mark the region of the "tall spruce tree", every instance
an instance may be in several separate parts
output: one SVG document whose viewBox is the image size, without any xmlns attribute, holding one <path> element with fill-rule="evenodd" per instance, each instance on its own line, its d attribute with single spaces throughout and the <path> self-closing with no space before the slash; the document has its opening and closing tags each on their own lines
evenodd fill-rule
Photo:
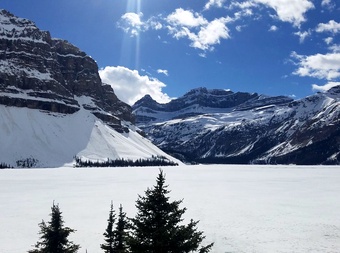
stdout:
<svg viewBox="0 0 340 253">
<path fill-rule="evenodd" d="M 105 243 L 100 245 L 101 249 L 103 249 L 105 253 L 116 253 L 115 248 L 115 235 L 114 226 L 116 218 L 115 217 L 115 213 L 113 207 L 113 202 L 111 202 L 111 206 L 109 214 L 108 223 L 107 227 L 104 233 L 103 234 L 105 238 Z"/>
<path fill-rule="evenodd" d="M 75 230 L 68 227 L 64 227 L 64 222 L 62 217 L 62 213 L 59 208 L 59 206 L 54 204 L 51 209 L 52 211 L 50 215 L 52 220 L 46 223 L 42 220 L 39 224 L 40 230 L 39 235 L 40 233 L 40 241 L 37 242 L 34 249 L 27 252 L 31 253 L 73 253 L 78 252 L 80 246 L 68 240 L 68 236 L 75 231 Z"/>
<path fill-rule="evenodd" d="M 185 212 L 186 208 L 181 209 L 179 206 L 183 200 L 170 202 L 168 195 L 170 192 L 165 184 L 165 176 L 161 169 L 153 189 L 148 188 L 145 192 L 145 196 L 139 196 L 136 202 L 137 212 L 135 218 L 131 219 L 131 231 L 128 242 L 130 249 L 132 253 L 185 253 L 194 252 L 205 253 L 211 250 L 213 243 L 206 246 L 200 246 L 205 237 L 202 232 L 198 231 L 196 226 L 198 222 L 191 220 L 188 225 L 184 225 L 182 216 Z"/>
</svg>

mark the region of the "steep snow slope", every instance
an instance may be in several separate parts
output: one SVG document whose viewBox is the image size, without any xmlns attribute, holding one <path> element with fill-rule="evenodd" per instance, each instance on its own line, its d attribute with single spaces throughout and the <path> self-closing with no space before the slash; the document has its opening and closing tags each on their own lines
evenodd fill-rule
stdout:
<svg viewBox="0 0 340 253">
<path fill-rule="evenodd" d="M 17 166 L 17 161 L 25 161 L 29 159 L 34 162 L 36 167 L 57 167 L 72 163 L 74 156 L 81 157 L 87 159 L 103 161 L 109 158 L 113 159 L 122 158 L 135 160 L 141 158 L 151 158 L 152 155 L 159 155 L 169 157 L 155 146 L 149 141 L 137 133 L 135 128 L 128 122 L 129 131 L 120 133 L 105 124 L 91 113 L 83 108 L 77 112 L 72 114 L 64 114 L 48 112 L 44 112 L 34 109 L 9 107 L 0 104 L 0 137 L 1 141 L 0 150 L 0 162 L 8 164 L 12 166 Z"/>
</svg>

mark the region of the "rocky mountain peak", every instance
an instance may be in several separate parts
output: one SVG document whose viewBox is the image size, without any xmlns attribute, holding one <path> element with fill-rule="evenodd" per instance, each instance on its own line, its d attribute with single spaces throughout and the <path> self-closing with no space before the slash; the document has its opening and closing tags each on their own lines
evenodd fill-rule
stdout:
<svg viewBox="0 0 340 253">
<path fill-rule="evenodd" d="M 229 90 L 219 89 L 208 89 L 205 87 L 200 87 L 191 90 L 182 96 L 185 97 L 196 96 L 200 96 L 210 94 L 208 95 L 223 96 L 233 94 L 233 92 Z"/>
<path fill-rule="evenodd" d="M 340 122 L 340 85 L 322 93 L 318 93 L 300 100 L 294 100 L 285 96 L 266 96 L 253 93 L 234 92 L 222 90 L 210 90 L 203 88 L 191 90 L 183 96 L 170 102 L 160 109 L 147 107 L 145 103 L 141 109 L 137 104 L 133 106 L 137 124 L 155 144 L 167 152 L 187 162 L 210 163 L 238 163 L 327 164 L 340 164 L 339 142 Z"/>
<path fill-rule="evenodd" d="M 121 120 L 133 122 L 134 118 L 131 113 L 131 107 L 118 99 L 110 86 L 102 84 L 98 71 L 98 67 L 95 61 L 79 48 L 64 40 L 52 38 L 49 32 L 39 30 L 34 23 L 26 19 L 17 17 L 5 10 L 0 10 L 0 102 L 0 103 L 8 106 L 27 107 L 47 111 L 72 114 L 82 108 L 89 110 L 95 115 L 114 126 L 119 127 Z M 92 102 L 88 104 L 81 104 L 77 98 L 82 96 L 88 96 Z"/>
</svg>

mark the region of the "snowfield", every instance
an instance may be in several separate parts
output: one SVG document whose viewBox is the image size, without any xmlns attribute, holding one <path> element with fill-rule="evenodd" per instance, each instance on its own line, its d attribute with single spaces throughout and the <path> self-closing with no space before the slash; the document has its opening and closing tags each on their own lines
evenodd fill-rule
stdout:
<svg viewBox="0 0 340 253">
<path fill-rule="evenodd" d="M 310 166 L 267 166 L 233 165 L 201 165 L 195 166 L 163 167 L 171 192 L 171 200 L 185 199 L 180 207 L 188 207 L 185 217 L 187 222 L 191 218 L 200 221 L 198 228 L 206 234 L 206 243 L 215 242 L 212 252 L 219 253 L 232 253 L 316 252 L 340 252 L 340 167 Z M 64 167 L 53 169 L 24 169 L 0 170 L 0 225 L 0 253 L 14 253 L 27 252 L 38 241 L 39 222 L 48 220 L 53 201 L 59 203 L 66 225 L 78 231 L 69 238 L 82 246 L 79 252 L 101 252 L 99 244 L 103 242 L 103 233 L 106 228 L 111 199 L 113 200 L 117 211 L 120 203 L 129 217 L 133 217 L 136 211 L 135 204 L 138 194 L 143 195 L 146 188 L 155 185 L 159 167 L 99 168 L 70 168 Z"/>
<path fill-rule="evenodd" d="M 0 104 L 0 138 L 1 142 L 0 149 L 0 163 L 8 164 L 15 167 L 17 161 L 24 160 L 28 158 L 36 159 L 38 162 L 34 167 L 60 167 L 74 164 L 74 156 L 78 156 L 84 160 L 105 161 L 109 158 L 114 160 L 122 158 L 134 160 L 151 158 L 153 156 L 163 156 L 179 164 L 183 163 L 171 157 L 158 148 L 145 138 L 139 135 L 134 126 L 127 122 L 123 122 L 129 129 L 129 133 L 120 133 L 111 128 L 97 118 L 89 111 L 82 108 L 77 112 L 72 114 L 64 114 L 40 111 L 35 109 L 8 107 Z M 77 98 L 80 105 L 89 104 L 93 101 L 88 97 L 83 96 Z"/>
</svg>

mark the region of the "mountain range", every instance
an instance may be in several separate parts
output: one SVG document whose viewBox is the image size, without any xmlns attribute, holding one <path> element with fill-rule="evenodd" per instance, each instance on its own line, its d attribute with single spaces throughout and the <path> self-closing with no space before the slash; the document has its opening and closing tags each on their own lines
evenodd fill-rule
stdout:
<svg viewBox="0 0 340 253">
<path fill-rule="evenodd" d="M 32 21 L 17 17 L 5 10 L 0 11 L 0 167 L 57 167 L 75 164 L 75 157 L 88 161 L 101 162 L 118 159 L 129 159 L 134 160 L 161 157 L 176 163 L 201 163 L 284 164 L 340 164 L 340 86 L 299 100 L 284 96 L 271 97 L 255 93 L 235 92 L 224 90 L 197 88 L 166 104 L 160 104 L 147 95 L 135 103 L 132 107 L 118 99 L 110 85 L 102 83 L 95 60 L 75 46 L 64 40 L 52 38 L 49 32 L 40 30 Z"/>
<path fill-rule="evenodd" d="M 137 101 L 133 107 L 133 112 L 136 116 L 136 125 L 143 130 L 148 138 L 164 151 L 188 163 L 223 163 L 258 164 L 340 164 L 340 86 L 336 86 L 324 93 L 320 93 L 298 100 L 283 96 L 270 97 L 254 93 L 234 92 L 227 90 L 221 90 L 201 88 L 191 90 L 183 96 L 173 100 L 166 104 L 159 104 L 148 95 Z"/>
</svg>

